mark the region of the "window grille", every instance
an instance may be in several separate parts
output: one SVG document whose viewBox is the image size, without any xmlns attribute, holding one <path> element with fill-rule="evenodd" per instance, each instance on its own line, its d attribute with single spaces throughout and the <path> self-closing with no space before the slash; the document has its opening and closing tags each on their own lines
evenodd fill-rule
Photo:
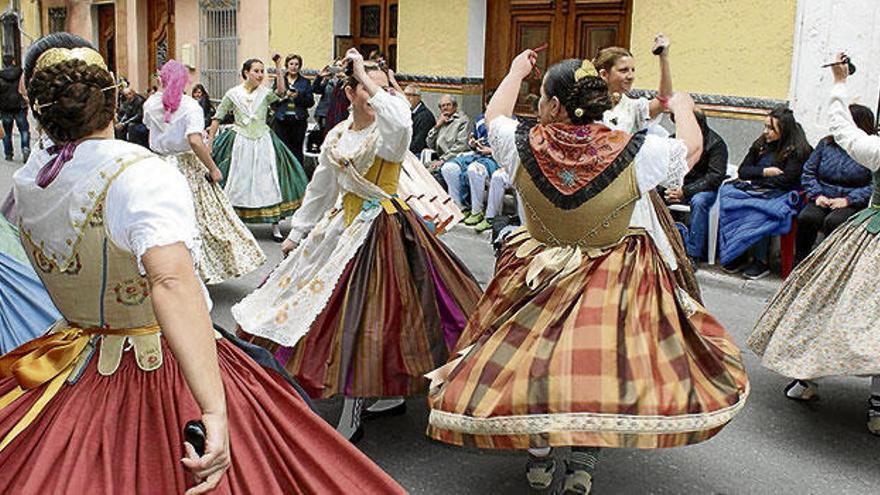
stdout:
<svg viewBox="0 0 880 495">
<path fill-rule="evenodd" d="M 200 81 L 204 86 L 213 99 L 220 99 L 226 91 L 239 83 L 238 57 L 237 52 L 239 41 L 237 30 L 237 13 L 239 4 L 238 0 L 200 0 L 200 53 L 199 66 Z"/>
</svg>

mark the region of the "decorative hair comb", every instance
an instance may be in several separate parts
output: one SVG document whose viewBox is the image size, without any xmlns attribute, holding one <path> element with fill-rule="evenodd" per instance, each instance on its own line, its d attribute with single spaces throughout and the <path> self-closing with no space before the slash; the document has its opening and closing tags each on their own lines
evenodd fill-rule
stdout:
<svg viewBox="0 0 880 495">
<path fill-rule="evenodd" d="M 105 62 L 101 55 L 92 48 L 84 47 L 72 48 L 74 49 L 62 48 L 50 48 L 40 55 L 36 63 L 34 72 L 38 72 L 54 65 L 70 60 L 81 60 L 88 65 L 96 65 L 105 70 L 108 70 Z"/>
</svg>

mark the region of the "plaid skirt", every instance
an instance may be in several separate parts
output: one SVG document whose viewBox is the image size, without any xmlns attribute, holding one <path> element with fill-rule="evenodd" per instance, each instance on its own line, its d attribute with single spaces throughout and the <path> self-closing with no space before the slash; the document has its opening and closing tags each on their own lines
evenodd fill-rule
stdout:
<svg viewBox="0 0 880 495">
<path fill-rule="evenodd" d="M 512 236 L 501 252 L 496 275 L 477 306 L 457 346 L 460 357 L 438 372 L 429 396 L 431 411 L 427 435 L 446 443 L 496 449 L 573 446 L 652 448 L 680 446 L 704 441 L 716 434 L 743 407 L 748 393 L 748 381 L 739 350 L 721 325 L 698 303 L 677 287 L 674 277 L 647 234 L 633 232 L 612 249 L 589 256 L 576 248 L 553 248 L 538 243 L 524 231 Z"/>
</svg>

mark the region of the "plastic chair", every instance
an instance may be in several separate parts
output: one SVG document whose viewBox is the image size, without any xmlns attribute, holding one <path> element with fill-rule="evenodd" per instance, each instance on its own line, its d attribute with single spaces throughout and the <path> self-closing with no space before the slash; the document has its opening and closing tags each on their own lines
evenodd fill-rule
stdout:
<svg viewBox="0 0 880 495">
<path fill-rule="evenodd" d="M 708 241 L 708 265 L 716 265 L 720 210 L 720 192 L 709 212 Z M 726 174 L 729 177 L 721 185 L 738 179 L 738 167 L 736 164 L 728 163 Z"/>
<path fill-rule="evenodd" d="M 419 158 L 422 164 L 426 164 L 430 163 L 435 152 L 433 149 L 427 148 L 422 150 L 420 154 Z"/>
</svg>

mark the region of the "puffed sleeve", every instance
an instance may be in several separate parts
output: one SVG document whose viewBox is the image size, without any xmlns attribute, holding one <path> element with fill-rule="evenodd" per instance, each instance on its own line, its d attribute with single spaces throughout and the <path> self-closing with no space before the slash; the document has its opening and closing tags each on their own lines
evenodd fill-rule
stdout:
<svg viewBox="0 0 880 495">
<path fill-rule="evenodd" d="M 518 123 L 515 119 L 505 116 L 498 116 L 492 122 L 488 124 L 488 138 L 489 146 L 492 150 L 493 157 L 507 172 L 510 178 L 514 178 L 519 159 L 515 139 Z"/>
<path fill-rule="evenodd" d="M 218 120 L 222 121 L 226 116 L 226 115 L 232 111 L 233 107 L 233 103 L 228 94 L 225 94 L 212 117 L 213 120 Z"/>
<path fill-rule="evenodd" d="M 412 135 L 412 118 L 409 104 L 402 97 L 394 96 L 384 91 L 379 91 L 368 101 L 376 113 L 377 127 L 381 137 L 381 142 L 377 153 L 379 157 L 392 162 L 402 162 L 405 154 L 409 147 Z"/>
<path fill-rule="evenodd" d="M 188 136 L 194 134 L 202 134 L 204 130 L 204 112 L 201 106 L 194 100 L 187 100 L 188 102 L 185 110 L 186 112 L 184 119 L 185 119 L 185 135 Z"/>
<path fill-rule="evenodd" d="M 845 84 L 836 84 L 832 91 L 829 112 L 830 129 L 836 143 L 840 146 L 857 162 L 870 170 L 875 171 L 880 167 L 880 136 L 869 135 L 856 126 L 852 119 L 848 106 L 848 99 Z"/>
<path fill-rule="evenodd" d="M 199 235 L 191 193 L 186 180 L 176 167 L 157 157 L 151 157 L 130 166 L 118 176 L 108 189 L 105 206 L 105 219 L 110 238 L 118 247 L 135 255 L 141 274 L 145 273 L 141 260 L 146 251 L 153 247 L 165 246 L 180 242 L 185 244 L 197 263 Z"/>
<path fill-rule="evenodd" d="M 684 142 L 678 139 L 664 138 L 648 134 L 634 161 L 638 186 L 642 194 L 648 193 L 659 185 L 670 190 L 680 188 L 689 169 L 687 163 L 687 148 Z"/>
<path fill-rule="evenodd" d="M 336 169 L 328 160 L 325 149 L 320 155 L 318 164 L 312 178 L 307 186 L 301 207 L 297 210 L 291 218 L 291 230 L 287 239 L 297 243 L 307 236 L 324 215 L 328 211 L 335 205 L 339 190 Z"/>
</svg>

